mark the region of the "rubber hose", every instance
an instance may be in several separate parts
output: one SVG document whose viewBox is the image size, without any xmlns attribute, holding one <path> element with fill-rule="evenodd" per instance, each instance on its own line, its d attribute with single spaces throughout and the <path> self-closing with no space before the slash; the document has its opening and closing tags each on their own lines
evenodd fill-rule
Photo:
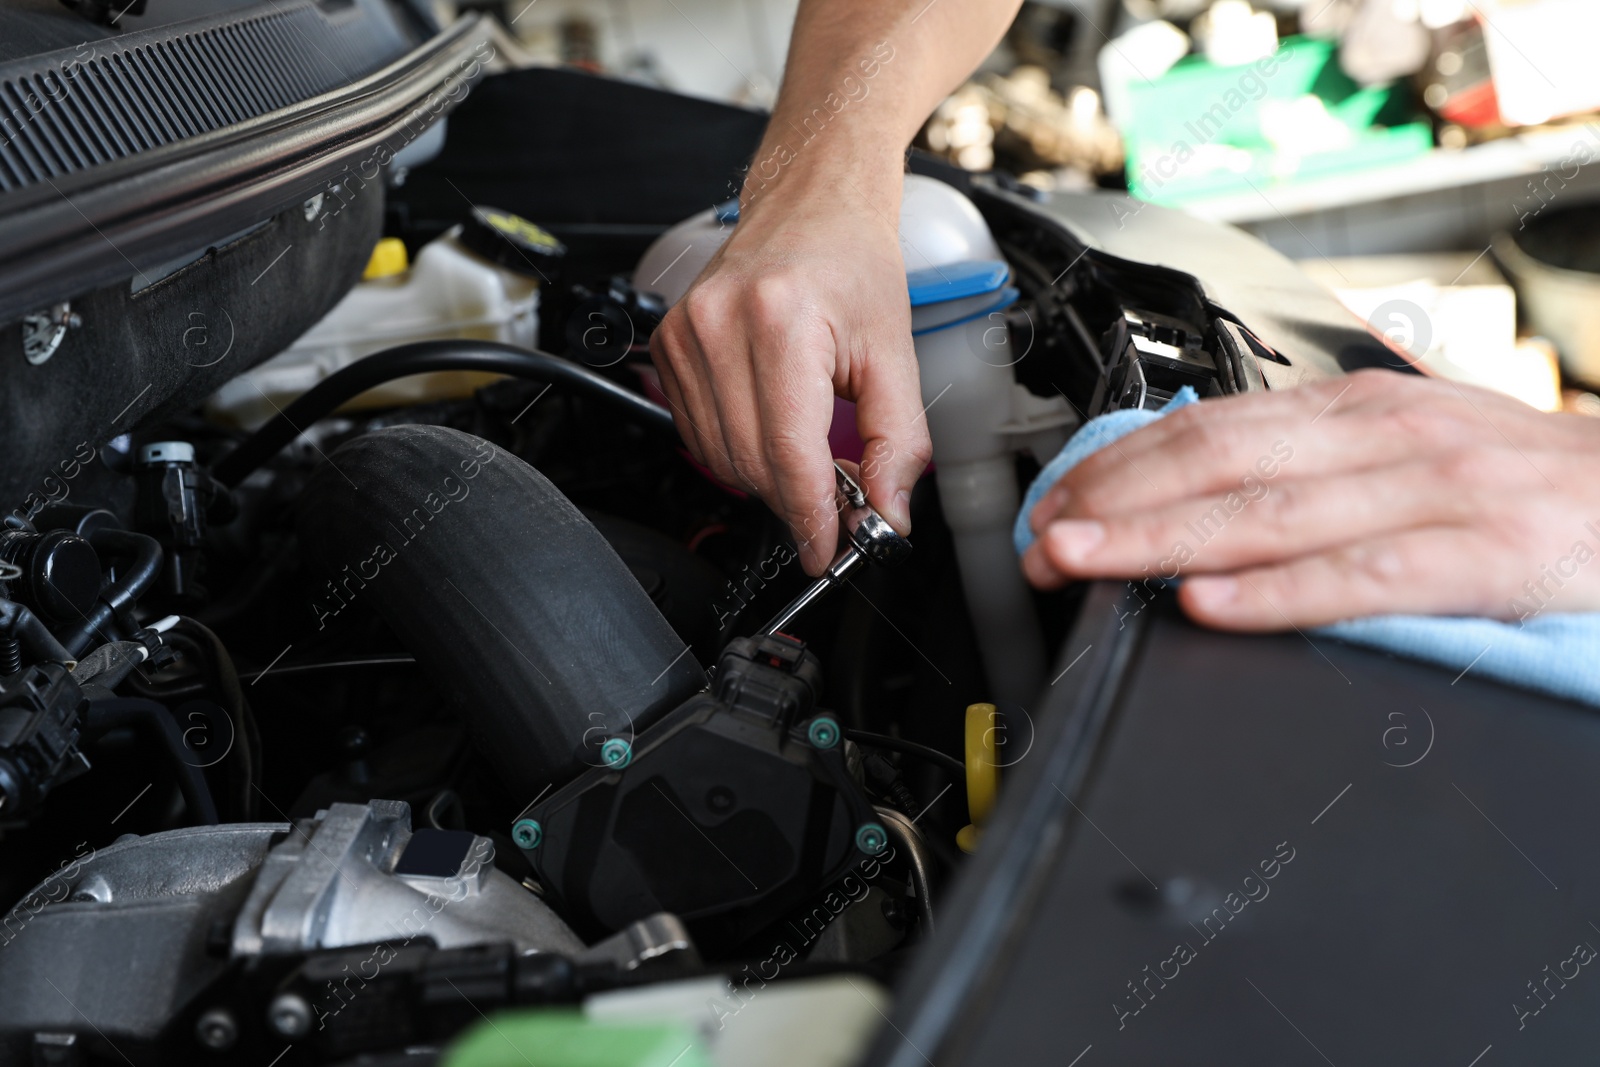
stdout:
<svg viewBox="0 0 1600 1067">
<path fill-rule="evenodd" d="M 86 736 L 96 737 L 115 729 L 127 727 L 140 731 L 160 742 L 170 757 L 180 790 L 190 813 L 197 825 L 217 825 L 219 815 L 208 784 L 200 768 L 189 762 L 190 753 L 177 723 L 165 706 L 151 701 L 134 698 L 116 698 L 90 702 L 82 730 Z"/>
<path fill-rule="evenodd" d="M 369 606 L 393 629 L 442 693 L 452 697 L 480 749 L 507 785 L 525 800 L 628 753 L 638 733 L 704 686 L 704 671 L 603 536 L 550 482 L 525 462 L 472 435 L 438 426 L 408 425 L 382 429 L 348 441 L 314 474 L 300 502 L 300 534 L 305 554 L 331 578 L 311 602 L 307 624 L 323 629 L 351 607 Z"/>
<path fill-rule="evenodd" d="M 163 550 L 156 540 L 143 534 L 117 529 L 101 529 L 91 533 L 88 539 L 102 559 L 124 559 L 130 561 L 128 566 L 114 582 L 100 593 L 98 600 L 83 620 L 68 630 L 62 642 L 74 655 L 81 655 L 92 643 L 97 633 L 112 621 L 118 613 L 131 606 L 149 589 L 160 575 L 164 560 Z M 112 640 L 110 636 L 101 633 L 103 640 Z"/>
<path fill-rule="evenodd" d="M 219 693 L 223 696 L 234 731 L 235 742 L 243 769 L 239 777 L 239 810 L 247 820 L 253 818 L 257 807 L 255 783 L 261 779 L 261 744 L 254 715 L 245 697 L 237 670 L 230 653 L 221 638 L 208 626 L 188 616 L 181 616 L 175 628 L 183 637 L 206 646 L 210 652 L 209 664 Z"/>
<path fill-rule="evenodd" d="M 304 428 L 329 415 L 347 401 L 370 389 L 403 376 L 446 371 L 479 371 L 529 378 L 571 388 L 614 404 L 644 424 L 677 437 L 671 413 L 651 401 L 578 364 L 543 352 L 491 341 L 443 340 L 413 343 L 365 357 L 331 375 L 295 401 L 216 464 L 212 472 L 220 483 L 234 488 L 300 434 Z"/>
<path fill-rule="evenodd" d="M 75 656 L 57 640 L 43 622 L 26 607 L 9 600 L 0 600 L 0 634 L 17 640 L 35 661 L 63 663 L 70 668 L 76 664 Z"/>
</svg>

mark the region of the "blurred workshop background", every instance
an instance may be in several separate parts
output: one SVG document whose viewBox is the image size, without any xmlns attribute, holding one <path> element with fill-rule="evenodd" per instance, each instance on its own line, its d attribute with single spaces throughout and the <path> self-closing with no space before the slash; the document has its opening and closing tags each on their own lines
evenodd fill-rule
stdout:
<svg viewBox="0 0 1600 1067">
<path fill-rule="evenodd" d="M 967 169 L 1042 191 L 1104 189 L 1240 226 L 1295 260 L 1371 326 L 1445 375 L 1498 388 L 1541 408 L 1600 413 L 1600 294 L 1600 0 L 1028 0 L 999 49 L 929 118 L 918 145 Z M 533 61 L 576 66 L 750 107 L 770 107 L 778 86 L 796 0 L 456 0 L 449 8 L 489 11 L 502 20 Z"/>
</svg>

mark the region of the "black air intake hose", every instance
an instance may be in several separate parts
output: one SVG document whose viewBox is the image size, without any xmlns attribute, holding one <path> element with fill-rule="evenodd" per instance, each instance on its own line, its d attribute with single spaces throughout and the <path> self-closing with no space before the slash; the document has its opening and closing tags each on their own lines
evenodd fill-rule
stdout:
<svg viewBox="0 0 1600 1067">
<path fill-rule="evenodd" d="M 445 693 L 452 695 L 481 747 L 508 787 L 529 799 L 591 767 L 627 760 L 636 734 L 704 686 L 704 672 L 605 539 L 547 479 L 521 460 L 470 434 L 437 426 L 413 425 L 382 429 L 347 442 L 313 477 L 302 499 L 299 526 L 308 554 L 330 577 L 311 606 L 317 627 L 328 625 L 345 610 L 365 603 L 385 620 Z"/>
</svg>

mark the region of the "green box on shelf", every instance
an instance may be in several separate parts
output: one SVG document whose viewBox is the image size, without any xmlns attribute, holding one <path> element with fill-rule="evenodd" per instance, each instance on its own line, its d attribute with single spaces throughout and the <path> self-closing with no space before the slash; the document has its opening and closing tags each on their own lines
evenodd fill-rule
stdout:
<svg viewBox="0 0 1600 1067">
<path fill-rule="evenodd" d="M 1250 64 L 1221 68 L 1198 56 L 1185 58 L 1159 79 L 1129 86 L 1130 116 L 1123 122 L 1130 190 L 1143 200 L 1176 205 L 1212 196 L 1234 194 L 1402 161 L 1432 150 L 1432 126 L 1419 119 L 1406 88 L 1395 85 L 1361 88 L 1340 70 L 1333 43 L 1299 36 L 1284 40 L 1275 54 Z M 1268 138 L 1265 124 L 1294 125 L 1302 113 L 1308 118 L 1302 136 L 1318 121 L 1331 136 L 1320 140 L 1314 134 L 1294 151 Z M 1322 105 L 1302 110 L 1312 96 Z"/>
</svg>

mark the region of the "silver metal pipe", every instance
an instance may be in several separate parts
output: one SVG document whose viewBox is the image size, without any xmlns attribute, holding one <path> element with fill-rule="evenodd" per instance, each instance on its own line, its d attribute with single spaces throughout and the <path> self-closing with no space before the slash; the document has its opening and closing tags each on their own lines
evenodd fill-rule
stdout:
<svg viewBox="0 0 1600 1067">
<path fill-rule="evenodd" d="M 895 808 L 875 804 L 875 810 L 883 821 L 886 829 L 904 849 L 907 856 L 913 890 L 917 898 L 925 934 L 932 934 L 934 927 L 934 910 L 931 896 L 930 853 L 921 831 L 909 818 Z"/>
</svg>

